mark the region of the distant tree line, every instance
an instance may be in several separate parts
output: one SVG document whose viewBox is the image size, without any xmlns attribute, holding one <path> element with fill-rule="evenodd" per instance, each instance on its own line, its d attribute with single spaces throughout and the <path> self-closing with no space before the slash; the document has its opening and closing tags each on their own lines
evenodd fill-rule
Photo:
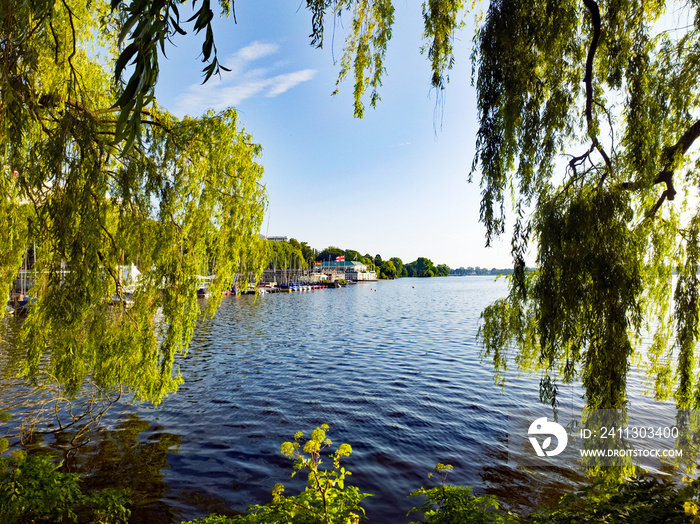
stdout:
<svg viewBox="0 0 700 524">
<path fill-rule="evenodd" d="M 513 274 L 513 268 L 509 268 L 501 269 L 494 268 L 488 269 L 477 266 L 475 267 L 466 267 L 468 268 L 461 267 L 457 269 L 450 269 L 450 275 L 457 276 L 493 275 L 508 274 Z"/>
<path fill-rule="evenodd" d="M 371 270 L 376 271 L 378 279 L 390 279 L 404 277 L 420 277 L 449 276 L 452 272 L 446 264 L 435 265 L 429 258 L 421 257 L 411 263 L 405 264 L 399 257 L 394 257 L 384 260 L 379 253 L 374 256 L 368 253 L 363 255 L 358 251 L 330 246 L 320 251 L 313 249 L 305 242 L 301 242 L 291 237 L 287 242 L 267 242 L 267 268 L 285 268 L 312 267 L 315 262 L 331 262 L 342 256 L 347 261 L 356 261 L 364 264 Z"/>
<path fill-rule="evenodd" d="M 416 277 L 449 276 L 450 272 L 450 268 L 444 264 L 438 264 L 436 267 L 431 260 L 420 256 L 417 260 L 405 266 L 407 272 L 407 276 Z"/>
</svg>

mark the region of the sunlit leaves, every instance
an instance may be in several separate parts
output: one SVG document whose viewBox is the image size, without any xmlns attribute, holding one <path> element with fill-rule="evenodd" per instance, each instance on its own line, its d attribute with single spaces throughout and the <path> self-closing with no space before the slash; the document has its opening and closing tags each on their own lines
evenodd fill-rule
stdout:
<svg viewBox="0 0 700 524">
<path fill-rule="evenodd" d="M 276 484 L 272 490 L 272 502 L 263 506 L 257 505 L 249 507 L 250 514 L 233 517 L 229 522 L 266 523 L 290 523 L 313 522 L 358 524 L 360 520 L 360 515 L 364 516 L 364 509 L 358 505 L 366 497 L 371 495 L 361 493 L 356 486 L 346 485 L 347 477 L 352 476 L 351 472 L 340 466 L 340 459 L 349 456 L 352 452 L 351 446 L 343 443 L 335 453 L 329 454 L 333 462 L 333 469 L 322 468 L 323 458 L 322 454 L 331 445 L 331 441 L 325 437 L 328 426 L 324 424 L 314 430 L 301 451 L 299 443 L 284 442 L 281 446 L 281 453 L 294 461 L 292 477 L 299 471 L 307 472 L 308 487 L 298 495 L 285 497 L 283 484 Z M 299 432 L 294 435 L 295 440 L 304 440 L 303 434 Z"/>
<path fill-rule="evenodd" d="M 476 496 L 472 494 L 472 487 L 456 486 L 445 484 L 447 473 L 453 470 L 453 465 L 438 463 L 435 467 L 435 472 L 441 476 L 442 485 L 431 488 L 420 488 L 414 491 L 409 495 L 413 497 L 420 496 L 426 499 L 422 506 L 412 508 L 408 514 L 421 511 L 424 515 L 421 522 L 437 524 L 447 524 L 458 523 L 462 524 L 493 523 L 519 523 L 517 516 L 509 511 L 505 512 L 499 510 L 499 503 L 495 496 L 489 495 Z M 432 472 L 427 477 L 433 477 Z M 417 524 L 415 521 L 410 524 Z"/>
<path fill-rule="evenodd" d="M 700 387 L 695 384 L 695 373 L 697 366 L 696 346 L 700 332 L 700 281 L 697 270 L 700 266 L 700 217 L 694 216 L 684 233 L 681 248 L 684 255 L 679 270 L 674 296 L 675 307 L 674 314 L 676 325 L 676 344 L 678 352 L 678 366 L 676 372 L 676 378 L 678 385 L 675 395 L 679 407 L 686 409 L 696 407 L 700 397 Z"/>
<path fill-rule="evenodd" d="M 159 73 L 159 54 L 166 55 L 166 46 L 176 34 L 185 35 L 187 31 L 183 29 L 178 6 L 184 3 L 180 0 L 148 0 L 129 2 L 121 0 L 111 0 L 111 9 L 120 18 L 117 46 L 120 50 L 119 56 L 116 61 L 114 73 L 118 89 L 118 96 L 113 106 L 119 109 L 115 138 L 116 142 L 125 141 L 125 149 L 130 148 L 140 131 L 142 115 L 141 110 L 152 102 Z M 219 62 L 211 23 L 214 15 L 210 0 L 201 0 L 201 5 L 197 7 L 197 1 L 193 2 L 194 15 L 186 23 L 192 22 L 195 35 L 205 29 L 205 36 L 202 46 L 202 61 L 206 64 L 203 70 L 205 83 L 212 75 L 229 70 Z M 230 12 L 230 3 L 221 1 L 222 9 L 225 13 Z M 127 80 L 122 79 L 128 67 L 129 72 Z"/>
<path fill-rule="evenodd" d="M 559 377 L 566 382 L 581 376 L 590 407 L 607 408 L 623 405 L 626 398 L 626 376 L 633 350 L 632 334 L 639 332 L 642 326 L 641 298 L 645 259 L 640 238 L 626 226 L 632 214 L 626 194 L 590 191 L 569 200 L 556 196 L 547 201 L 541 201 L 535 217 L 535 227 L 538 250 L 538 270 L 531 275 L 525 284 L 528 300 L 525 304 L 518 296 L 502 299 L 485 310 L 480 336 L 486 348 L 485 356 L 492 358 L 497 369 L 505 371 L 508 363 L 507 348 L 514 344 L 518 349 L 521 367 L 541 369 L 551 392 L 542 391 L 548 402 L 555 402 L 556 386 L 551 377 Z"/>
<path fill-rule="evenodd" d="M 438 90 L 443 90 L 449 81 L 448 77 L 445 72 L 453 68 L 455 61 L 453 50 L 453 44 L 456 31 L 465 25 L 460 21 L 465 3 L 461 0 L 429 0 L 423 4 L 423 14 L 425 31 L 423 36 L 430 43 L 423 47 L 422 52 L 427 52 L 431 65 L 432 74 L 431 85 Z"/>
<path fill-rule="evenodd" d="M 474 61 L 480 124 L 472 173 L 481 172 L 482 188 L 481 220 L 487 227 L 487 243 L 505 230 L 505 198 L 511 198 L 516 217 L 512 243 L 515 270 L 508 297 L 485 309 L 480 333 L 486 358 L 492 358 L 501 380 L 509 362 L 541 373 L 541 397 L 549 403 L 556 402 L 557 381 L 583 380 L 588 406 L 619 408 L 626 404 L 626 381 L 630 365 L 643 363 L 656 398 L 668 398 L 673 392 L 679 405 L 688 407 L 697 403 L 697 298 L 696 211 L 680 211 L 672 202 L 693 202 L 698 180 L 688 166 L 697 153 L 691 146 L 700 135 L 700 107 L 698 83 L 697 27 L 666 28 L 656 24 L 667 7 L 661 2 L 568 2 L 528 4 L 501 0 L 492 3 L 477 34 Z M 527 246 L 536 245 L 538 270 L 529 276 L 521 270 Z M 641 352 L 642 332 L 651 331 L 652 346 Z M 672 272 L 677 267 L 679 272 L 675 298 L 671 300 Z M 683 9 L 692 20 L 696 6 L 686 5 Z"/>
<path fill-rule="evenodd" d="M 518 188 L 527 201 L 545 185 L 553 166 L 554 156 L 558 153 L 564 139 L 569 140 L 578 115 L 570 111 L 572 102 L 581 91 L 583 71 L 584 44 L 574 36 L 579 29 L 578 2 L 549 3 L 545 6 L 505 0 L 491 2 L 484 22 L 478 32 L 473 53 L 480 125 L 472 174 L 480 171 L 482 188 L 481 219 L 487 227 L 487 243 L 505 230 L 504 200 L 510 188 Z M 512 170 L 517 174 L 513 179 L 508 176 Z"/>
<path fill-rule="evenodd" d="M 127 126 L 123 110 L 113 108 L 112 73 L 82 50 L 95 43 L 108 50 L 120 36 L 110 29 L 108 6 L 98 3 L 88 12 L 82 4 L 61 3 L 52 15 L 3 12 L 4 33 L 32 59 L 8 63 L 1 78 L 0 119 L 5 170 L 0 187 L 0 213 L 9 232 L 3 235 L 0 274 L 6 290 L 30 244 L 36 257 L 32 270 L 34 302 L 22 329 L 27 351 L 23 372 L 37 381 L 57 381 L 68 395 L 76 394 L 85 380 L 91 380 L 103 391 L 129 389 L 140 399 L 158 402 L 182 381 L 174 364 L 176 355 L 185 353 L 197 319 L 203 312 L 196 298 L 197 276 L 214 274 L 206 313 L 213 315 L 224 291 L 238 278 L 243 283 L 263 269 L 264 246 L 259 233 L 265 202 L 258 160 L 261 150 L 239 126 L 234 109 L 179 121 L 148 98 L 125 97 L 142 122 L 139 131 L 120 141 Z M 128 31 L 150 32 L 155 22 L 136 19 Z M 127 284 L 122 272 L 133 265 L 141 272 L 139 279 Z M 140 60 L 138 52 L 131 51 L 119 66 L 129 68 L 129 57 Z M 206 15 L 197 25 L 202 29 L 208 24 Z M 44 16 L 43 21 L 31 23 L 33 16 Z M 133 294 L 127 303 L 126 286 Z"/>
<path fill-rule="evenodd" d="M 383 62 L 387 45 L 390 39 L 394 17 L 394 9 L 392 0 L 340 0 L 335 2 L 335 13 L 338 17 L 345 10 L 352 12 L 352 21 L 350 30 L 346 40 L 343 56 L 340 62 L 340 71 L 336 85 L 344 81 L 351 71 L 354 82 L 354 113 L 356 117 L 362 118 L 364 111 L 363 97 L 367 88 L 371 87 L 370 103 L 374 107 L 379 100 L 378 89 L 381 85 L 381 80 L 385 72 Z"/>
</svg>

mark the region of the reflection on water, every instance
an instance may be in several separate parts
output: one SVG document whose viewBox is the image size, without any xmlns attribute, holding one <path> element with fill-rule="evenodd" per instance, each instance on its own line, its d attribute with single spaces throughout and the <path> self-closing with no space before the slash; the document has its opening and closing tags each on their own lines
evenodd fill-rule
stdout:
<svg viewBox="0 0 700 524">
<path fill-rule="evenodd" d="M 168 490 L 165 480 L 165 473 L 168 467 L 168 454 L 178 452 L 180 436 L 166 431 L 160 426 L 154 425 L 144 420 L 134 413 L 126 413 L 110 428 L 103 427 L 93 433 L 91 440 L 76 453 L 70 454 L 64 464 L 66 471 L 84 473 L 88 483 L 92 489 L 117 488 L 129 490 L 133 504 L 137 509 L 131 522 L 173 521 L 175 516 L 173 510 L 165 501 Z M 70 441 L 72 435 L 68 434 L 55 444 L 59 446 Z"/>
<path fill-rule="evenodd" d="M 279 446 L 297 431 L 308 432 L 322 423 L 330 424 L 330 437 L 335 443 L 350 442 L 354 453 L 345 462 L 360 490 L 377 495 L 363 501 L 370 522 L 409 522 L 406 513 L 416 502 L 407 495 L 418 487 L 433 485 L 427 476 L 437 462 L 454 464 L 451 483 L 474 486 L 477 493 L 491 492 L 516 509 L 527 510 L 554 499 L 582 475 L 571 469 L 541 471 L 509 467 L 506 454 L 507 412 L 525 406 L 538 407 L 538 378 L 512 374 L 505 390 L 494 384 L 489 365 L 481 363 L 475 338 L 481 309 L 506 292 L 505 283 L 486 277 L 406 279 L 309 292 L 261 296 L 225 297 L 215 318 L 200 322 L 187 358 L 179 362 L 185 384 L 159 406 L 120 404 L 107 415 L 103 428 L 93 434 L 89 443 L 66 463 L 66 468 L 90 474 L 89 482 L 96 487 L 130 486 L 134 494 L 134 522 L 167 522 L 204 516 L 210 512 L 229 513 L 245 510 L 248 505 L 269 502 L 271 486 L 282 481 L 290 494 L 304 487 L 304 478 L 290 479 L 291 463 L 279 454 Z M 560 410 L 578 410 L 582 406 L 581 390 L 573 385 L 562 388 Z M 18 398 L 19 385 L 4 381 L 0 396 Z M 632 402 L 642 408 L 651 402 L 635 392 Z M 642 380 L 634 373 L 630 379 L 632 389 Z"/>
</svg>

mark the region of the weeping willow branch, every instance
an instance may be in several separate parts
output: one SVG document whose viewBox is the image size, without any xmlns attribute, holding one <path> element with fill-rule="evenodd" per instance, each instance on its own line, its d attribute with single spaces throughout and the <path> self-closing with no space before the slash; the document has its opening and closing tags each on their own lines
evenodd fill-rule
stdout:
<svg viewBox="0 0 700 524">
<path fill-rule="evenodd" d="M 588 52 L 586 63 L 584 82 L 586 90 L 586 96 L 585 109 L 588 133 L 592 141 L 592 145 L 596 148 L 603 158 L 607 167 L 607 171 L 601 178 L 600 184 L 602 184 L 606 176 L 612 172 L 612 164 L 607 154 L 600 144 L 595 131 L 592 110 L 594 100 L 593 89 L 593 65 L 601 34 L 601 20 L 600 11 L 597 3 L 593 0 L 583 0 L 584 4 L 589 11 L 591 16 L 591 21 L 593 28 L 593 34 Z"/>
<path fill-rule="evenodd" d="M 684 132 L 680 139 L 672 146 L 665 149 L 665 156 L 667 165 L 657 176 L 653 181 L 653 185 L 662 184 L 666 184 L 666 188 L 652 207 L 646 214 L 647 218 L 654 218 L 665 200 L 673 201 L 677 192 L 673 183 L 674 169 L 670 166 L 679 158 L 683 157 L 692 146 L 695 141 L 700 135 L 700 120 L 698 120 Z M 620 185 L 622 189 L 631 190 L 640 189 L 640 183 L 626 182 Z"/>
</svg>

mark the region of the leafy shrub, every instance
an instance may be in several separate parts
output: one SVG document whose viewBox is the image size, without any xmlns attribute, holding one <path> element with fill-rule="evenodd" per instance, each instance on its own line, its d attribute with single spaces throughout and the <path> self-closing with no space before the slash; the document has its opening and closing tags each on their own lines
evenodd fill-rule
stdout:
<svg viewBox="0 0 700 524">
<path fill-rule="evenodd" d="M 422 487 L 414 491 L 410 496 L 424 496 L 428 498 L 422 506 L 412 508 L 408 514 L 420 511 L 424 513 L 424 522 L 438 524 L 466 524 L 517 523 L 518 519 L 514 514 L 498 512 L 499 504 L 496 497 L 490 495 L 474 496 L 471 487 L 445 485 L 446 473 L 454 468 L 450 465 L 446 465 L 438 463 L 434 469 L 441 477 L 442 481 L 441 485 L 428 489 Z"/>
<path fill-rule="evenodd" d="M 202 519 L 197 519 L 190 521 L 180 523 L 183 524 L 232 524 L 237 523 L 242 521 L 240 520 L 235 520 L 229 517 L 218 515 L 212 515 Z"/>
<path fill-rule="evenodd" d="M 569 524 L 585 522 L 606 523 L 628 522 L 637 524 L 676 523 L 685 523 L 700 524 L 700 505 L 699 500 L 700 488 L 698 481 L 688 480 L 680 487 L 669 481 L 662 481 L 648 477 L 636 477 L 619 484 L 609 485 L 598 483 L 585 487 L 579 491 L 562 496 L 556 507 L 531 514 L 529 517 L 534 524 Z"/>
<path fill-rule="evenodd" d="M 370 494 L 361 494 L 356 486 L 345 485 L 346 479 L 352 473 L 339 465 L 341 458 L 349 456 L 352 452 L 351 445 L 341 444 L 337 450 L 329 456 L 333 463 L 333 469 L 322 469 L 322 452 L 333 444 L 326 436 L 328 426 L 324 424 L 313 431 L 310 439 L 305 439 L 301 432 L 295 434 L 295 442 L 286 442 L 281 445 L 281 453 L 294 461 L 293 477 L 300 469 L 308 473 L 308 487 L 298 495 L 285 497 L 283 484 L 276 484 L 272 491 L 272 501 L 265 505 L 254 505 L 249 508 L 250 514 L 233 517 L 211 516 L 205 519 L 192 521 L 186 524 L 279 523 L 301 524 L 312 523 L 337 524 L 357 524 L 364 515 L 364 509 L 358 504 Z M 303 449 L 299 441 L 305 441 Z"/>
<path fill-rule="evenodd" d="M 0 457 L 0 521 L 4 524 L 34 523 L 47 522 L 84 521 L 88 514 L 91 522 L 108 523 L 127 523 L 130 512 L 125 508 L 126 498 L 124 491 L 108 490 L 94 494 L 84 494 L 80 487 L 80 474 L 59 472 L 48 456 L 27 456 L 23 451 L 18 451 L 9 457 Z"/>
</svg>

